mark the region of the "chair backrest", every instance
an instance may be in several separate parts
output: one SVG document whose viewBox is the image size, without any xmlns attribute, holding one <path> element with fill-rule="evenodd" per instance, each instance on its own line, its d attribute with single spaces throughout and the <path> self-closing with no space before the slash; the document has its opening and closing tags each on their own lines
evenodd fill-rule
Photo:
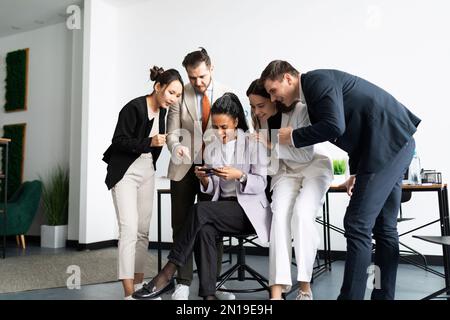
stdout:
<svg viewBox="0 0 450 320">
<path fill-rule="evenodd" d="M 38 180 L 23 183 L 22 191 L 18 201 L 22 203 L 22 207 L 27 214 L 34 217 L 39 206 L 40 201 L 42 193 L 42 182 Z"/>
<path fill-rule="evenodd" d="M 412 192 L 409 190 L 402 190 L 401 199 L 401 203 L 402 203 L 406 202 L 410 200 L 412 196 Z"/>
<path fill-rule="evenodd" d="M 401 195 L 401 204 L 410 200 L 412 196 L 412 192 L 409 190 L 402 190 Z M 397 220 L 397 222 L 408 221 L 413 219 L 415 218 L 407 218 L 403 217 L 402 207 L 400 204 L 399 212 L 399 216 Z"/>
<path fill-rule="evenodd" d="M 42 183 L 37 180 L 29 182 L 24 182 L 14 196 L 14 202 L 8 202 L 7 210 L 7 235 L 19 235 L 27 233 L 33 221 L 39 206 L 42 193 Z M 3 226 L 2 221 L 0 221 L 0 226 Z"/>
</svg>

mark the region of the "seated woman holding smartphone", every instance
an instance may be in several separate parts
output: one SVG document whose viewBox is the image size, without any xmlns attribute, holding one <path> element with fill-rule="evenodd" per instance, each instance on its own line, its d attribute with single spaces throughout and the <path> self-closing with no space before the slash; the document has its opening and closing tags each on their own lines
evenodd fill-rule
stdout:
<svg viewBox="0 0 450 320">
<path fill-rule="evenodd" d="M 267 169 L 266 165 L 267 159 L 265 147 L 260 143 L 250 139 L 245 133 L 248 129 L 243 108 L 237 96 L 231 93 L 226 93 L 214 103 L 211 109 L 212 122 L 216 139 L 205 148 L 204 156 L 206 167 L 196 167 L 195 172 L 200 181 L 202 192 L 213 195 L 212 202 L 199 202 L 192 207 L 183 229 L 177 239 L 168 257 L 169 261 L 158 274 L 140 290 L 133 294 L 134 299 L 153 299 L 171 290 L 174 286 L 173 277 L 178 266 L 183 266 L 186 262 L 188 256 L 193 252 L 197 264 L 199 280 L 199 295 L 206 300 L 215 300 L 217 263 L 216 238 L 226 235 L 256 233 L 263 244 L 268 242 L 271 219 L 271 213 L 270 206 L 265 194 Z"/>
</svg>

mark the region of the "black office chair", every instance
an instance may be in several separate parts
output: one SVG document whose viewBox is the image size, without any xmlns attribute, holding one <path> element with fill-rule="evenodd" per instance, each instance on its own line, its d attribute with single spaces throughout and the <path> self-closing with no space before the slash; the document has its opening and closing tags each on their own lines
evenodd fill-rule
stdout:
<svg viewBox="0 0 450 320">
<path fill-rule="evenodd" d="M 428 269 L 428 263 L 426 257 L 421 253 L 411 247 L 400 241 L 399 240 L 399 244 L 408 250 L 400 250 L 400 257 L 402 260 L 426 270 Z M 401 199 L 401 203 L 404 203 L 410 200 L 412 196 L 412 192 L 409 190 L 402 190 Z M 412 220 L 415 218 L 409 217 L 403 217 L 402 206 L 400 203 L 399 217 L 398 215 L 397 222 L 399 223 Z M 410 258 L 409 256 L 417 256 L 421 258 L 423 262 L 423 265 Z M 399 237 L 400 238 L 403 234 L 400 234 Z"/>
<path fill-rule="evenodd" d="M 450 236 L 419 236 L 413 235 L 414 238 L 416 238 L 429 242 L 437 244 L 442 245 L 444 251 L 445 250 L 449 248 L 450 248 Z M 439 296 L 445 293 L 446 293 L 446 296 L 441 297 L 444 298 L 449 299 L 450 297 L 450 275 L 446 275 L 447 278 L 445 279 L 446 283 L 446 287 L 431 294 L 421 299 L 423 300 L 427 300 L 435 298 L 440 298 Z M 447 257 L 447 259 L 450 258 L 450 257 Z"/>
<path fill-rule="evenodd" d="M 249 293 L 267 290 L 270 294 L 270 291 L 267 278 L 262 275 L 248 265 L 246 263 L 246 250 L 244 244 L 249 243 L 259 246 L 261 246 L 253 241 L 258 237 L 254 234 L 244 234 L 242 235 L 230 235 L 238 240 L 238 244 L 230 247 L 228 250 L 237 250 L 237 263 L 225 272 L 219 277 L 217 287 L 216 285 L 216 290 L 236 293 Z M 259 285 L 259 287 L 247 289 L 225 289 L 221 287 L 229 280 L 245 281 L 247 280 L 256 281 Z M 238 276 L 234 276 L 236 272 Z"/>
<path fill-rule="evenodd" d="M 404 203 L 410 200 L 412 196 L 412 192 L 408 190 L 402 190 L 401 199 L 401 203 Z M 400 205 L 399 217 L 397 218 L 397 222 L 400 222 L 412 220 L 415 218 L 409 218 L 403 217 L 402 206 Z"/>
</svg>

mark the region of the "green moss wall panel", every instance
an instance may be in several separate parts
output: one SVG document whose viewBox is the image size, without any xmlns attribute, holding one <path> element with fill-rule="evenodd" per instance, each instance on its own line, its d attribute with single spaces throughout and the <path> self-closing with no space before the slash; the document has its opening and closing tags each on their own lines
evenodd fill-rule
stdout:
<svg viewBox="0 0 450 320">
<path fill-rule="evenodd" d="M 5 98 L 6 102 L 4 107 L 6 112 L 27 110 L 28 63 L 29 48 L 8 53 L 6 57 L 6 91 Z"/>
</svg>

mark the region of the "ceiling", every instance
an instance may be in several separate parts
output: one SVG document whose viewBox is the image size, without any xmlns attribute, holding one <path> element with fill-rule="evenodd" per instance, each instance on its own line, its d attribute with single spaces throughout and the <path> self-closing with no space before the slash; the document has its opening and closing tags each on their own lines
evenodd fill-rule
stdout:
<svg viewBox="0 0 450 320">
<path fill-rule="evenodd" d="M 67 16 L 66 9 L 69 5 L 75 4 L 80 5 L 84 2 L 81 0 L 0 0 L 0 38 L 18 33 L 32 30 L 58 23 L 64 22 Z"/>
</svg>

